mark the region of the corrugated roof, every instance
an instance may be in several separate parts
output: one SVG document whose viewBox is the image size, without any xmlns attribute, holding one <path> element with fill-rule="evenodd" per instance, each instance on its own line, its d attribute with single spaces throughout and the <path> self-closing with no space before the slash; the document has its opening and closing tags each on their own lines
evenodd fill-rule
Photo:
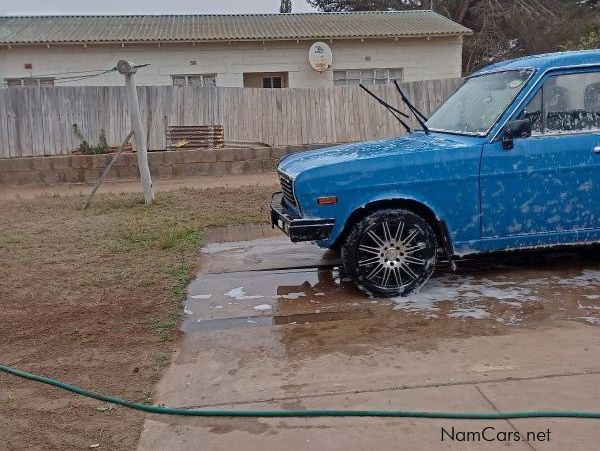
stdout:
<svg viewBox="0 0 600 451">
<path fill-rule="evenodd" d="M 471 34 L 470 30 L 433 11 L 413 10 L 409 11 L 337 13 L 250 14 L 240 15 L 149 15 L 105 16 L 0 16 L 0 44 L 9 44 L 119 42 L 218 41 L 290 39 L 402 37 Z"/>
</svg>

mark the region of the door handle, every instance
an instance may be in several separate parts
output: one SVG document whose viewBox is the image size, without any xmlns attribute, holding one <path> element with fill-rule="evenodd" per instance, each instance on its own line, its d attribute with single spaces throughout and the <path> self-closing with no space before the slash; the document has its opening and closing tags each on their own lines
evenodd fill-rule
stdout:
<svg viewBox="0 0 600 451">
<path fill-rule="evenodd" d="M 597 146 L 593 148 L 593 152 L 597 154 L 600 154 L 600 146 Z"/>
</svg>

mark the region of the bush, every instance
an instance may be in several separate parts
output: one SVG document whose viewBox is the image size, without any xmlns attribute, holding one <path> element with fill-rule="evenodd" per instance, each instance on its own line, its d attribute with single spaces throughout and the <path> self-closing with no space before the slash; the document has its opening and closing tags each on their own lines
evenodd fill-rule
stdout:
<svg viewBox="0 0 600 451">
<path fill-rule="evenodd" d="M 81 130 L 77 124 L 73 124 L 73 130 L 76 137 L 81 141 L 79 149 L 84 155 L 105 154 L 108 152 L 109 146 L 107 141 L 106 134 L 104 129 L 100 129 L 100 132 L 97 145 L 90 145 L 88 140 L 84 136 Z"/>
</svg>

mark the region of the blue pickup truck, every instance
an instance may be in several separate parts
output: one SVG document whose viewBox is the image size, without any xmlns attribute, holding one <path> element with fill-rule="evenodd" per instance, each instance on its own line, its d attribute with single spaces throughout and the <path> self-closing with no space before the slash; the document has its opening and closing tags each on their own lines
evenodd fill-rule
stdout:
<svg viewBox="0 0 600 451">
<path fill-rule="evenodd" d="M 430 277 L 439 259 L 454 260 L 469 254 L 569 245 L 600 243 L 600 50 L 549 54 L 512 60 L 489 66 L 471 75 L 430 117 L 419 120 L 420 128 L 403 137 L 342 145 L 284 156 L 278 167 L 282 192 L 274 194 L 271 204 L 271 222 L 289 235 L 292 241 L 315 241 L 321 247 L 340 250 L 345 271 L 359 287 L 371 294 L 379 296 L 405 296 L 422 286 Z"/>
</svg>

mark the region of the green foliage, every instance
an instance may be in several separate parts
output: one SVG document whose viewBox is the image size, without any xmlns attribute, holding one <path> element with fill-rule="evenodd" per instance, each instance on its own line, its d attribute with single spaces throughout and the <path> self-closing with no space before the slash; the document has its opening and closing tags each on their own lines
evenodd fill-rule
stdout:
<svg viewBox="0 0 600 451">
<path fill-rule="evenodd" d="M 136 224 L 131 227 L 125 229 L 120 232 L 117 237 L 117 242 L 113 249 L 116 252 L 128 252 L 152 248 L 157 248 L 162 250 L 195 251 L 200 243 L 201 236 L 198 230 L 190 228 L 174 228 L 156 229 L 149 227 L 144 228 L 143 225 Z"/>
<path fill-rule="evenodd" d="M 86 155 L 103 154 L 107 153 L 109 146 L 107 141 L 106 134 L 104 129 L 100 129 L 100 132 L 97 145 L 90 145 L 89 141 L 85 137 L 82 132 L 78 124 L 72 124 L 73 130 L 76 137 L 81 141 L 79 149 L 82 153 Z"/>
<path fill-rule="evenodd" d="M 414 9 L 429 9 L 431 6 L 431 0 L 308 0 L 309 4 L 323 11 L 330 12 L 355 11 L 384 11 Z"/>
<path fill-rule="evenodd" d="M 119 231 L 112 249 L 113 252 L 124 253 L 152 248 L 160 239 L 155 231 L 139 229 L 134 227 Z"/>
<path fill-rule="evenodd" d="M 581 50 L 596 49 L 600 47 L 600 35 L 597 30 L 593 29 L 581 36 L 578 41 L 569 40 L 565 43 L 564 48 L 566 50 Z"/>
<path fill-rule="evenodd" d="M 159 240 L 159 245 L 162 250 L 170 249 L 195 249 L 199 246 L 200 240 L 200 234 L 197 230 L 184 228 L 185 229 L 178 229 L 170 230 L 165 234 L 162 235 Z"/>
<path fill-rule="evenodd" d="M 190 264 L 185 263 L 182 256 L 182 262 L 177 265 L 171 266 L 166 272 L 167 277 L 171 280 L 171 297 L 175 304 L 168 314 L 167 318 L 155 323 L 154 329 L 160 341 L 165 341 L 169 339 L 179 320 L 180 312 L 186 297 L 186 288 L 191 279 L 190 275 L 192 269 Z"/>
<path fill-rule="evenodd" d="M 169 318 L 169 319 L 157 322 L 154 327 L 160 341 L 165 341 L 169 339 L 173 330 L 177 323 L 176 319 Z"/>
<path fill-rule="evenodd" d="M 181 264 L 172 267 L 168 269 L 166 274 L 172 282 L 171 291 L 172 299 L 178 303 L 178 304 L 184 301 L 185 297 L 185 290 L 187 285 L 191 278 L 190 279 L 191 266 L 182 262 Z"/>
<path fill-rule="evenodd" d="M 108 143 L 105 131 L 103 128 L 99 130 L 100 131 L 98 143 L 98 147 L 104 149 L 108 149 L 109 146 Z"/>
<path fill-rule="evenodd" d="M 463 72 L 467 74 L 483 66 L 511 58 L 535 54 L 560 51 L 566 49 L 585 49 L 598 48 L 599 42 L 597 28 L 600 21 L 600 0 L 437 0 L 433 1 L 429 0 L 308 0 L 308 3 L 320 10 L 329 12 L 425 9 L 432 8 L 437 12 L 472 30 L 474 36 L 465 38 L 463 49 Z"/>
</svg>

